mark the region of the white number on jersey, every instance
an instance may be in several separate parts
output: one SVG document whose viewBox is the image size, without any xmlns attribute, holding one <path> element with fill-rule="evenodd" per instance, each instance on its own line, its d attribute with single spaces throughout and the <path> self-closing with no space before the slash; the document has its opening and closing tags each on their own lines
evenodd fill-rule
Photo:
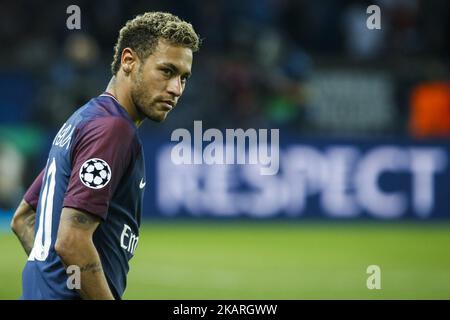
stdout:
<svg viewBox="0 0 450 320">
<path fill-rule="evenodd" d="M 55 158 L 53 158 L 50 165 L 47 169 L 46 175 L 44 177 L 44 187 L 40 204 L 40 214 L 38 228 L 36 233 L 33 247 L 28 259 L 30 261 L 38 260 L 39 261 L 45 261 L 49 253 L 51 243 L 52 223 L 53 201 L 55 190 L 56 163 Z"/>
</svg>

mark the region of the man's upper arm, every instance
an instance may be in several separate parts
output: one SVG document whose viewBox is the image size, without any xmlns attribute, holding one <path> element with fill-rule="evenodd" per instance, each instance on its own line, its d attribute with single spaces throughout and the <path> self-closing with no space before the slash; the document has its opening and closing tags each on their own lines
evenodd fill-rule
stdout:
<svg viewBox="0 0 450 320">
<path fill-rule="evenodd" d="M 83 212 L 88 212 L 101 218 L 106 219 L 109 204 L 110 200 L 129 164 L 131 159 L 132 147 L 135 136 L 135 130 L 128 121 L 122 118 L 116 117 L 105 117 L 92 120 L 81 128 L 76 139 L 72 152 L 72 170 L 64 200 L 63 207 L 68 207 L 77 209 Z"/>
<path fill-rule="evenodd" d="M 70 242 L 73 241 L 77 241 L 81 239 L 89 239 L 90 241 L 92 235 L 98 226 L 100 222 L 100 218 L 91 214 L 83 212 L 79 210 L 71 208 L 63 208 L 62 210 L 58 232 L 58 239 L 61 240 Z"/>
</svg>

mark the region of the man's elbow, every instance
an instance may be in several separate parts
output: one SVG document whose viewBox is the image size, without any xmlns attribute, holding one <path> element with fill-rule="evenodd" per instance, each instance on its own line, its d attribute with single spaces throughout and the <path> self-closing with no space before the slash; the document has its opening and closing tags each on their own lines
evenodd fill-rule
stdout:
<svg viewBox="0 0 450 320">
<path fill-rule="evenodd" d="M 74 248 L 73 245 L 74 247 L 73 241 L 64 237 L 62 237 L 58 236 L 54 247 L 57 254 L 58 254 L 64 261 L 66 257 L 70 257 Z"/>
<path fill-rule="evenodd" d="M 21 233 L 23 229 L 27 227 L 27 225 L 31 224 L 34 225 L 35 214 L 36 214 L 33 208 L 24 200 L 22 200 L 15 212 L 12 219 L 10 223 L 10 226 L 13 232 L 17 234 Z"/>
<path fill-rule="evenodd" d="M 85 239 L 81 239 L 78 237 L 71 235 L 58 235 L 56 240 L 54 250 L 55 248 L 56 253 L 60 256 L 63 261 L 67 261 L 78 255 L 83 254 L 85 249 L 88 244 Z"/>
<path fill-rule="evenodd" d="M 24 224 L 23 219 L 19 218 L 15 214 L 11 220 L 10 225 L 11 230 L 16 234 L 19 234 L 21 229 L 22 229 L 23 225 Z"/>
</svg>

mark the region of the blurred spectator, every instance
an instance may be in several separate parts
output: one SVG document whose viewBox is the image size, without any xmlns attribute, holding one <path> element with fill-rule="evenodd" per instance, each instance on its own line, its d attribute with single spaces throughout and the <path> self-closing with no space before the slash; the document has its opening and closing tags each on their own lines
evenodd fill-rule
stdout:
<svg viewBox="0 0 450 320">
<path fill-rule="evenodd" d="M 0 209 L 8 209 L 16 206 L 19 201 L 23 191 L 22 186 L 22 181 L 25 161 L 22 155 L 11 144 L 1 143 L 0 148 Z"/>
<path fill-rule="evenodd" d="M 343 23 L 345 43 L 346 49 L 351 58 L 362 59 L 373 59 L 379 57 L 382 52 L 385 41 L 385 30 L 389 28 L 385 19 L 383 10 L 383 15 L 381 29 L 376 29 L 372 30 L 367 28 L 366 23 L 368 16 L 365 9 L 371 4 L 366 2 L 357 2 L 357 3 L 349 5 L 345 10 L 343 17 Z"/>
<path fill-rule="evenodd" d="M 311 114 L 317 115 L 306 92 L 312 78 L 320 76 L 320 69 L 345 69 L 357 81 L 352 75 L 376 69 L 387 74 L 394 79 L 406 79 L 406 83 L 416 83 L 423 75 L 423 65 L 446 60 L 446 69 L 442 71 L 448 79 L 448 62 L 450 30 L 449 18 L 450 2 L 443 0 L 358 1 L 354 0 L 269 0 L 229 1 L 221 0 L 202 2 L 192 0 L 148 1 L 103 0 L 97 1 L 79 0 L 76 4 L 81 8 L 81 30 L 67 30 L 66 25 L 66 7 L 73 3 L 69 1 L 55 1 L 50 5 L 44 0 L 29 1 L 18 0 L 2 4 L 0 15 L 0 41 L 8 50 L 2 50 L 0 64 L 1 83 L 0 122 L 21 122 L 37 124 L 55 130 L 73 110 L 104 90 L 110 77 L 109 65 L 119 30 L 125 21 L 142 12 L 158 10 L 170 11 L 190 21 L 204 39 L 204 44 L 194 62 L 193 74 L 182 100 L 184 107 L 176 110 L 167 122 L 167 130 L 176 127 L 190 127 L 194 120 L 202 119 L 207 126 L 226 127 L 250 127 L 271 126 L 311 133 L 328 134 L 330 130 L 318 128 Z M 370 134 L 383 134 L 408 132 L 402 122 L 395 118 L 398 105 L 390 104 L 382 108 L 380 101 L 380 112 L 391 117 L 385 121 L 390 125 L 377 125 Z M 328 120 L 334 120 L 334 134 L 341 132 L 353 133 L 345 121 L 337 121 L 333 114 L 346 114 L 347 106 L 322 99 L 323 111 L 332 105 L 343 109 L 323 113 Z M 380 5 L 382 30 L 370 30 L 366 28 L 367 6 L 372 4 Z M 375 111 L 365 105 L 357 106 L 359 123 L 368 123 Z M 347 92 L 347 99 L 355 104 L 371 97 L 369 88 L 365 97 Z M 407 98 L 411 86 L 395 84 L 396 95 Z M 142 130 L 154 130 L 155 126 L 145 125 Z M 392 121 L 396 121 L 397 129 L 392 129 Z M 408 67 L 397 68 L 399 62 Z M 392 99 L 386 95 L 385 101 Z"/>
</svg>

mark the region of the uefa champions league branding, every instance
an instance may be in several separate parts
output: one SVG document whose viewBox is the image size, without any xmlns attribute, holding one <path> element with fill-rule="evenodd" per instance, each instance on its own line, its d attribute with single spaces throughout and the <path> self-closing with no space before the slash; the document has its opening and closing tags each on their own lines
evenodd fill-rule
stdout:
<svg viewBox="0 0 450 320">
<path fill-rule="evenodd" d="M 86 186 L 93 189 L 100 189 L 107 185 L 110 181 L 112 172 L 110 167 L 107 162 L 101 159 L 96 158 L 92 158 L 84 162 L 84 164 L 80 167 L 79 176 L 81 182 Z"/>
<path fill-rule="evenodd" d="M 171 155 L 172 162 L 177 165 L 182 164 L 205 164 L 209 165 L 224 164 L 243 164 L 260 165 L 260 175 L 274 175 L 278 173 L 279 169 L 279 129 L 270 129 L 270 144 L 269 141 L 269 129 L 248 129 L 244 131 L 243 129 L 226 129 L 224 134 L 219 129 L 211 128 L 203 132 L 202 121 L 194 121 L 194 133 L 192 138 L 191 133 L 186 129 L 180 128 L 173 131 L 171 137 L 171 141 L 179 143 L 172 148 Z M 206 147 L 202 144 L 207 141 Z"/>
</svg>

